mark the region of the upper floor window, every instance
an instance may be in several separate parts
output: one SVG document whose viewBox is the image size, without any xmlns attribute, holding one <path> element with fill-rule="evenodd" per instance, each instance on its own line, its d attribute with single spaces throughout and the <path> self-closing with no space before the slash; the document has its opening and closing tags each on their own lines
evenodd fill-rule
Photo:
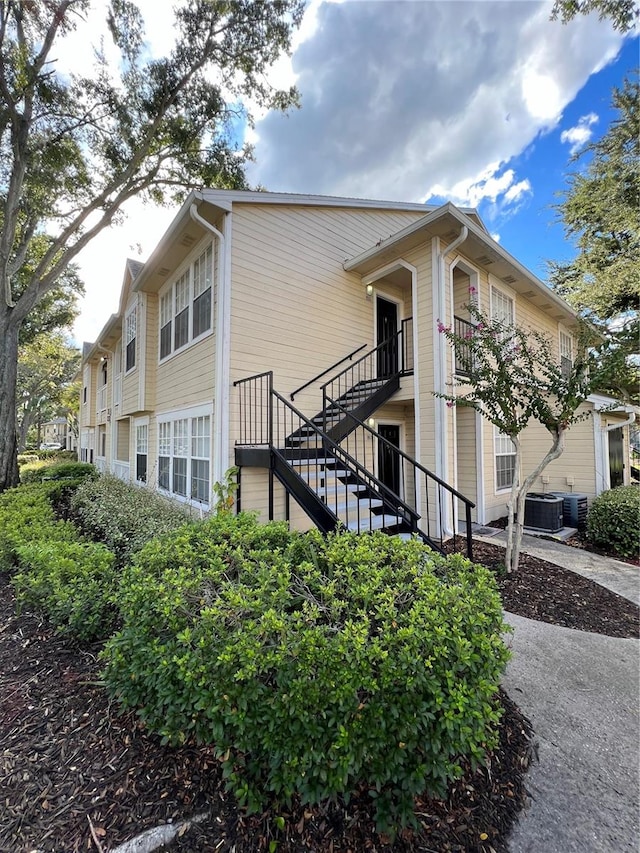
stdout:
<svg viewBox="0 0 640 853">
<path fill-rule="evenodd" d="M 495 320 L 506 326 L 510 327 L 514 325 L 514 300 L 504 292 L 495 287 L 491 287 L 491 312 L 492 320 Z"/>
<path fill-rule="evenodd" d="M 562 374 L 566 377 L 570 374 L 573 367 L 573 341 L 572 336 L 561 330 L 559 331 L 559 342 L 560 364 Z"/>
<path fill-rule="evenodd" d="M 212 246 L 208 246 L 188 268 L 160 297 L 160 360 L 212 329 L 212 300 L 213 254 Z"/>
<path fill-rule="evenodd" d="M 126 315 L 125 326 L 125 372 L 127 372 L 135 367 L 136 359 L 137 314 L 137 308 L 135 307 Z"/>
</svg>

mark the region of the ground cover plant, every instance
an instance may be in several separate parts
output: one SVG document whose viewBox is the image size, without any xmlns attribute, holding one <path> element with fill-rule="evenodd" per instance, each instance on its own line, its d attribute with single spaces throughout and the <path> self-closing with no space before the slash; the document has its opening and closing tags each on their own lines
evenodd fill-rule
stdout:
<svg viewBox="0 0 640 853">
<path fill-rule="evenodd" d="M 621 556 L 631 558 L 640 556 L 640 541 L 638 532 L 640 525 L 640 488 L 636 486 L 623 486 L 602 493 L 592 503 L 587 516 L 587 537 L 594 545 L 612 550 Z"/>
<path fill-rule="evenodd" d="M 461 758 L 476 766 L 495 743 L 499 709 L 495 698 L 508 653 L 499 633 L 505 629 L 499 596 L 491 573 L 458 555 L 441 558 L 416 541 L 406 542 L 379 533 L 369 536 L 290 533 L 284 523 L 260 525 L 251 517 L 222 515 L 202 524 L 188 526 L 148 544 L 124 570 L 119 602 L 124 626 L 105 646 L 106 686 L 127 707 L 136 709 L 147 726 L 172 744 L 190 740 L 213 745 L 229 787 L 240 802 L 255 811 L 270 797 L 286 805 L 297 794 L 302 802 L 313 804 L 366 787 L 374 799 L 377 826 L 389 830 L 413 820 L 414 797 L 421 793 L 444 794 L 448 782 L 461 775 Z"/>
</svg>

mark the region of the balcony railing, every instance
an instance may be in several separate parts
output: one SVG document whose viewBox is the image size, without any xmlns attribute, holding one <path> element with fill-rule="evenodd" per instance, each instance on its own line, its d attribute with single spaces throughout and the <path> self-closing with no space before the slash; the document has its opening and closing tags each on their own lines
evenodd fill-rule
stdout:
<svg viewBox="0 0 640 853">
<path fill-rule="evenodd" d="M 473 354 L 470 345 L 458 343 L 455 348 L 455 375 L 465 377 L 470 376 L 471 370 L 473 363 Z M 458 338 L 470 338 L 473 333 L 474 327 L 473 323 L 456 316 L 454 318 L 454 329 L 455 333 Z"/>
</svg>

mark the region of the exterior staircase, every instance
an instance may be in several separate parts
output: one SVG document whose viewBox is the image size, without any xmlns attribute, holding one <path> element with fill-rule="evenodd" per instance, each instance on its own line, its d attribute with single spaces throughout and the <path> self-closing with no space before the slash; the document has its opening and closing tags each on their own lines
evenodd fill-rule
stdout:
<svg viewBox="0 0 640 853">
<path fill-rule="evenodd" d="M 273 388 L 273 372 L 258 374 L 235 383 L 239 393 L 240 437 L 236 445 L 235 460 L 239 470 L 238 510 L 241 506 L 241 477 L 243 466 L 261 467 L 269 469 L 269 517 L 273 519 L 273 483 L 276 479 L 285 489 L 288 519 L 289 500 L 292 496 L 321 531 L 329 532 L 340 527 L 361 533 L 379 530 L 392 535 L 417 536 L 436 550 L 442 550 L 446 536 L 444 530 L 446 513 L 456 522 L 451 526 L 455 537 L 461 507 L 466 521 L 467 552 L 471 555 L 471 510 L 473 503 L 369 427 L 365 421 L 399 389 L 401 376 L 412 371 L 396 359 L 397 369 L 390 375 L 378 376 L 381 348 L 390 349 L 386 341 L 322 385 L 323 408 L 311 418 L 307 418 Z M 381 442 L 387 443 L 402 472 L 400 495 L 376 477 L 374 455 Z M 395 351 L 401 351 L 402 343 L 400 331 L 393 342 Z"/>
</svg>

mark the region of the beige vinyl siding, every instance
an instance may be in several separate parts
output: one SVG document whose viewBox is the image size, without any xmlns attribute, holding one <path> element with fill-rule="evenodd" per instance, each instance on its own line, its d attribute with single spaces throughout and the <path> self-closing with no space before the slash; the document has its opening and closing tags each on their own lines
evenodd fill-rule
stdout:
<svg viewBox="0 0 640 853">
<path fill-rule="evenodd" d="M 561 456 L 547 467 L 533 485 L 532 491 L 572 491 L 578 493 L 584 493 L 591 497 L 595 496 L 595 469 L 594 430 L 592 416 L 591 413 L 585 420 L 573 425 L 565 435 L 565 448 Z M 540 424 L 531 424 L 523 435 L 523 474 L 531 471 L 549 449 L 552 441 L 550 434 Z M 567 484 L 567 477 L 573 477 L 574 483 L 572 487 Z M 548 484 L 543 483 L 542 477 L 549 478 Z M 590 406 L 582 407 L 582 411 L 590 410 Z"/>
<path fill-rule="evenodd" d="M 156 407 L 157 374 L 158 360 L 158 294 L 144 294 L 145 311 L 144 358 L 144 369 L 140 374 L 140 386 L 139 391 L 142 411 L 153 411 Z"/>
<path fill-rule="evenodd" d="M 121 414 L 130 414 L 138 411 L 139 396 L 140 348 L 140 331 L 142 319 L 138 310 L 136 320 L 135 366 L 127 373 L 125 372 L 126 366 L 126 339 L 125 335 L 126 323 L 126 319 L 133 306 L 134 302 L 132 301 L 123 312 L 122 365 L 123 372 L 122 377 L 122 395 Z M 134 303 L 137 304 L 137 297 Z"/>
<path fill-rule="evenodd" d="M 230 370 L 232 382 L 263 371 L 274 370 L 274 388 L 288 399 L 291 392 L 364 343 L 370 350 L 374 343 L 374 299 L 368 300 L 359 274 L 343 272 L 342 262 L 418 218 L 420 213 L 337 209 L 268 208 L 248 205 L 234 205 L 233 215 Z M 296 396 L 293 405 L 310 418 L 322 408 L 321 385 L 332 373 Z M 252 478 L 246 486 L 243 506 L 265 510 L 267 500 L 266 479 L 242 471 Z M 239 424 L 238 389 L 231 388 L 230 437 L 232 454 Z M 405 304 L 404 317 L 411 309 Z M 253 480 L 263 484 L 254 487 Z"/>
<path fill-rule="evenodd" d="M 130 458 L 130 420 L 127 418 L 116 421 L 116 453 L 114 458 L 123 462 L 129 462 Z"/>
<path fill-rule="evenodd" d="M 215 335 L 210 335 L 167 359 L 157 365 L 156 396 L 156 411 L 163 412 L 176 408 L 182 408 L 198 404 L 208 399 L 214 399 Z"/>
<path fill-rule="evenodd" d="M 432 472 L 435 467 L 435 414 L 433 393 L 434 389 L 434 333 L 436 321 L 433 304 L 433 276 L 432 261 L 433 243 L 430 242 L 408 254 L 405 259 L 417 268 L 417 339 L 414 343 L 415 358 L 418 368 L 420 420 L 420 462 Z"/>
<path fill-rule="evenodd" d="M 457 490 L 477 504 L 477 476 L 478 478 L 476 451 L 476 411 L 470 408 L 461 406 L 455 409 L 456 433 L 457 465 Z M 471 515 L 476 520 L 476 509 Z"/>
</svg>

